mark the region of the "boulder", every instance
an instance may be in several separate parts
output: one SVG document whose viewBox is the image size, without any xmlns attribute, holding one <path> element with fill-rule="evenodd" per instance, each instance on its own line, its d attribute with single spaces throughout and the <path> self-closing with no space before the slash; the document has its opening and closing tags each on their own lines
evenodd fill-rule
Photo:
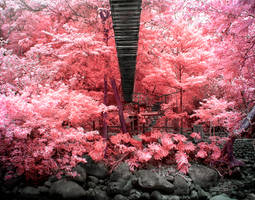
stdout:
<svg viewBox="0 0 255 200">
<path fill-rule="evenodd" d="M 94 176 L 98 178 L 103 179 L 107 177 L 108 173 L 108 171 L 105 165 L 103 164 L 105 163 L 99 162 L 97 163 L 90 158 L 89 156 L 85 156 L 85 157 L 87 161 L 87 163 L 82 163 L 80 164 L 84 169 L 85 167 L 87 175 Z"/>
<path fill-rule="evenodd" d="M 150 194 L 147 192 L 145 192 L 141 194 L 141 199 L 146 200 L 150 200 Z"/>
<path fill-rule="evenodd" d="M 229 197 L 225 194 L 222 194 L 215 196 L 209 199 L 212 200 L 236 200 L 238 199 L 233 199 Z"/>
<path fill-rule="evenodd" d="M 120 194 L 117 194 L 114 198 L 113 200 L 129 200 L 127 197 Z"/>
<path fill-rule="evenodd" d="M 216 184 L 218 180 L 218 173 L 214 169 L 201 165 L 192 165 L 189 170 L 189 172 L 188 172 L 191 178 L 194 183 L 200 186 L 204 189 L 208 189 L 208 188 L 213 186 L 216 185 Z"/>
<path fill-rule="evenodd" d="M 135 189 L 132 189 L 130 192 L 129 196 L 129 200 L 136 200 L 141 198 L 142 196 L 141 192 Z"/>
<path fill-rule="evenodd" d="M 29 186 L 27 186 L 19 190 L 21 196 L 27 198 L 32 198 L 30 199 L 34 198 L 34 199 L 38 198 L 40 194 L 40 190 L 37 188 Z"/>
<path fill-rule="evenodd" d="M 176 195 L 164 195 L 162 194 L 158 191 L 153 191 L 151 194 L 151 199 L 154 200 L 180 200 L 180 197 Z"/>
<path fill-rule="evenodd" d="M 122 162 L 122 163 L 118 165 L 118 167 L 114 169 L 110 176 L 110 181 L 118 181 L 120 179 L 128 179 L 132 176 L 132 172 L 131 174 L 129 167 L 127 163 Z"/>
<path fill-rule="evenodd" d="M 94 197 L 91 199 L 98 200 L 109 200 L 110 199 L 106 192 L 106 191 L 101 190 L 99 189 L 95 189 L 94 192 Z"/>
<path fill-rule="evenodd" d="M 77 173 L 77 176 L 71 177 L 69 177 L 70 179 L 76 182 L 80 183 L 84 183 L 86 182 L 87 176 L 86 169 L 79 165 L 78 165 L 73 169 L 74 170 L 72 171 Z"/>
<path fill-rule="evenodd" d="M 175 187 L 174 194 L 179 195 L 188 195 L 190 192 L 189 183 L 180 175 L 176 175 L 174 179 L 174 183 L 173 183 Z"/>
<path fill-rule="evenodd" d="M 110 182 L 107 187 L 107 192 L 112 195 L 113 194 L 117 194 L 128 195 L 133 188 L 132 181 L 132 179 L 119 179 L 118 181 Z"/>
<path fill-rule="evenodd" d="M 166 178 L 162 176 L 161 176 L 154 172 L 150 170 L 139 170 L 136 174 L 138 181 L 139 186 L 145 189 L 153 190 L 157 190 L 162 191 L 169 194 L 174 192 L 174 186 L 172 183 L 168 182 Z"/>
<path fill-rule="evenodd" d="M 50 189 L 50 195 L 55 196 L 62 197 L 60 198 L 67 199 L 78 199 L 84 197 L 86 193 L 84 189 L 79 185 L 75 182 L 71 181 L 68 181 L 63 179 L 53 183 Z"/>
<path fill-rule="evenodd" d="M 255 194 L 253 193 L 251 193 L 247 195 L 245 199 L 246 200 L 255 200 Z"/>
<path fill-rule="evenodd" d="M 39 186 L 38 188 L 41 194 L 48 194 L 49 192 L 49 188 L 45 186 Z"/>
<path fill-rule="evenodd" d="M 116 194 L 129 195 L 131 190 L 133 189 L 133 183 L 136 178 L 131 172 L 130 173 L 129 167 L 126 163 L 122 163 L 115 169 L 114 169 L 110 177 L 110 181 L 107 187 L 107 192 L 110 194 Z"/>
</svg>

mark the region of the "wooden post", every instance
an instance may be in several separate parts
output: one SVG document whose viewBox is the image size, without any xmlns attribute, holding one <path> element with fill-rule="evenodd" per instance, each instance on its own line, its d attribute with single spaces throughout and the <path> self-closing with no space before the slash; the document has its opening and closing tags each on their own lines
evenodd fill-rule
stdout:
<svg viewBox="0 0 255 200">
<path fill-rule="evenodd" d="M 127 131 L 127 130 L 126 126 L 123 112 L 123 108 L 120 98 L 117 88 L 115 80 L 112 78 L 109 80 L 111 81 L 111 85 L 113 89 L 116 102 L 117 102 L 117 106 L 119 110 L 119 118 L 121 126 L 122 133 L 126 133 Z"/>
<path fill-rule="evenodd" d="M 99 13 L 100 17 L 102 21 L 103 26 L 104 38 L 103 37 L 106 46 L 108 46 L 109 34 L 109 28 L 106 27 L 106 21 L 110 16 L 110 11 L 106 9 L 101 9 Z M 101 115 L 103 115 L 103 136 L 106 140 L 108 137 L 108 129 L 106 120 L 107 118 L 107 113 L 105 112 Z M 108 102 L 107 101 L 107 94 L 108 90 L 107 85 L 107 76 L 105 73 L 104 78 L 104 103 L 107 107 Z M 109 64 L 108 58 L 106 58 L 106 63 L 105 67 L 108 68 Z"/>
<path fill-rule="evenodd" d="M 168 132 L 168 120 L 169 119 L 165 118 L 165 131 Z"/>
<path fill-rule="evenodd" d="M 92 122 L 92 128 L 94 132 L 96 130 L 95 121 Z"/>
<path fill-rule="evenodd" d="M 103 136 L 106 140 L 108 137 L 108 132 L 107 128 L 108 129 L 106 120 L 107 118 L 107 114 L 105 111 L 103 114 Z M 107 85 L 107 77 L 105 74 L 104 79 L 104 103 L 107 107 L 108 102 L 107 101 L 107 94 L 108 90 Z"/>
</svg>

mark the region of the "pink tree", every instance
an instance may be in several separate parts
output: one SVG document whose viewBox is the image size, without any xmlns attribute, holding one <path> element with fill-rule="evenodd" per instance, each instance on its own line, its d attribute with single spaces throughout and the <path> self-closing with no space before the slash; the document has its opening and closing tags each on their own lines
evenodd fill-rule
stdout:
<svg viewBox="0 0 255 200">
<path fill-rule="evenodd" d="M 204 36 L 203 35 L 196 23 L 189 19 L 183 20 L 183 8 L 177 4 L 171 5 L 173 9 L 161 9 L 157 12 L 156 8 L 154 13 L 149 13 L 149 10 L 145 10 L 142 14 L 142 20 L 145 23 L 141 25 L 141 29 L 137 70 L 138 70 L 136 92 L 144 92 L 152 96 L 157 95 L 176 93 L 169 103 L 165 108 L 167 117 L 172 118 L 182 118 L 186 115 L 192 113 L 192 109 L 196 106 L 195 103 L 205 97 L 204 89 L 207 82 L 207 70 L 209 67 L 210 58 L 212 57 L 212 52 L 208 51 L 208 37 Z M 183 127 L 182 122 L 184 120 L 180 120 L 180 126 Z M 173 112 L 174 106 L 178 111 Z M 174 16 L 173 11 L 178 13 Z"/>
</svg>

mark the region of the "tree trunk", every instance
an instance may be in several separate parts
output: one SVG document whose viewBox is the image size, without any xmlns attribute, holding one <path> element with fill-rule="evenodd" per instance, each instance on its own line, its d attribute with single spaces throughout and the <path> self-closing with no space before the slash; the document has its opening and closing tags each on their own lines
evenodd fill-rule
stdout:
<svg viewBox="0 0 255 200">
<path fill-rule="evenodd" d="M 127 130 L 126 126 L 123 112 L 123 108 L 120 98 L 119 94 L 117 89 L 115 80 L 112 77 L 111 80 L 111 85 L 113 89 L 116 102 L 117 102 L 117 106 L 119 111 L 119 118 L 121 126 L 122 133 L 126 133 L 127 131 Z"/>
<path fill-rule="evenodd" d="M 183 89 L 181 89 L 180 92 L 180 109 L 179 113 L 182 113 L 183 111 Z M 180 134 L 183 134 L 183 119 L 181 116 L 180 121 Z"/>
<path fill-rule="evenodd" d="M 238 165 L 242 165 L 243 163 L 234 158 L 233 149 L 233 145 L 235 141 L 238 137 L 242 136 L 242 132 L 243 133 L 249 128 L 252 123 L 251 121 L 254 120 L 255 116 L 255 106 L 254 106 L 251 111 L 250 111 L 245 119 L 244 118 L 239 129 L 234 130 L 234 132 L 230 137 L 230 139 L 226 142 L 222 151 L 222 157 L 226 159 L 229 163 L 231 167 L 238 166 Z"/>
<path fill-rule="evenodd" d="M 181 87 L 180 92 L 180 100 L 179 98 L 180 102 L 179 113 L 181 114 L 183 111 L 183 90 Z M 180 134 L 183 134 L 183 120 L 181 116 L 180 121 Z M 179 82 L 182 83 L 182 66 L 180 66 L 179 71 Z"/>
<path fill-rule="evenodd" d="M 106 140 L 108 137 L 108 132 L 107 127 L 108 129 L 106 120 L 107 118 L 107 114 L 105 111 L 103 114 L 103 136 Z M 107 94 L 108 90 L 107 85 L 107 77 L 105 74 L 104 79 L 104 103 L 107 107 L 108 102 L 107 101 Z"/>
</svg>

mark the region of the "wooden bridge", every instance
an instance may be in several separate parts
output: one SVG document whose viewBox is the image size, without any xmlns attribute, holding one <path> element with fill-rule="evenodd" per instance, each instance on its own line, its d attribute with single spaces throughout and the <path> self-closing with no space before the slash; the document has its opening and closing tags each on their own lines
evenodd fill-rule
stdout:
<svg viewBox="0 0 255 200">
<path fill-rule="evenodd" d="M 134 85 L 135 76 L 136 62 L 138 43 L 139 30 L 140 24 L 140 20 L 141 6 L 142 0 L 110 0 L 111 12 L 113 22 L 113 26 L 115 35 L 115 40 L 120 71 L 121 75 L 122 91 L 124 99 L 126 103 L 132 102 L 132 98 Z"/>
</svg>

